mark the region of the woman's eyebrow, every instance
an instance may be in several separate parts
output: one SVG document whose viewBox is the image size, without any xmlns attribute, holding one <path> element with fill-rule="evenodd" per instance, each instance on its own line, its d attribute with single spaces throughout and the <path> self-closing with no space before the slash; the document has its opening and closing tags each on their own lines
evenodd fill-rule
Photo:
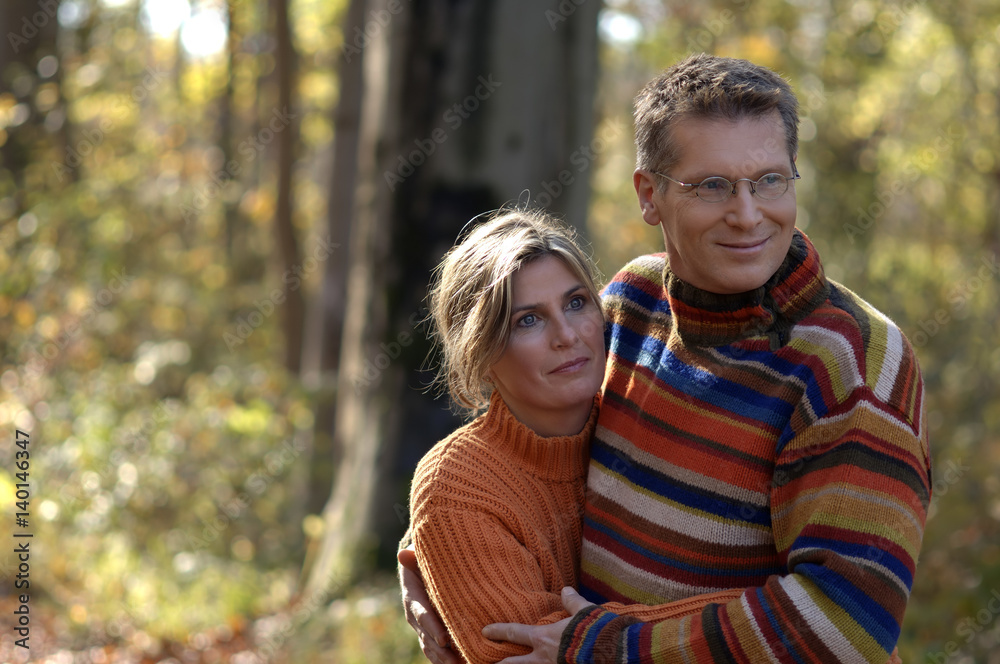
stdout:
<svg viewBox="0 0 1000 664">
<path fill-rule="evenodd" d="M 513 314 L 525 310 L 533 309 L 542 307 L 541 303 L 533 303 L 519 306 L 512 309 L 511 313 Z M 564 299 L 568 297 L 578 290 L 584 288 L 582 283 L 573 286 L 565 291 L 562 296 Z"/>
</svg>

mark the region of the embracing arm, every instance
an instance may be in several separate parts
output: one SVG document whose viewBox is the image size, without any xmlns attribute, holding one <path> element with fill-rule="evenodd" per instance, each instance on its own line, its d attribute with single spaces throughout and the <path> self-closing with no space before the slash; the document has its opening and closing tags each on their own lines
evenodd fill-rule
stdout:
<svg viewBox="0 0 1000 664">
<path fill-rule="evenodd" d="M 437 607 L 448 607 L 442 614 L 456 648 L 469 663 L 492 662 L 530 652 L 531 648 L 508 642 L 500 642 L 486 638 L 481 631 L 484 626 L 493 623 L 521 623 L 535 625 L 549 625 L 570 618 L 559 593 L 548 589 L 539 560 L 494 517 L 480 512 L 457 510 L 433 510 L 413 528 L 420 571 L 427 584 L 427 592 Z M 613 611 L 651 621 L 671 619 L 697 613 L 709 604 L 729 601 L 739 595 L 739 591 L 726 591 L 657 606 L 606 604 Z M 565 561 L 572 566 L 576 561 Z"/>
<path fill-rule="evenodd" d="M 569 617 L 562 609 L 559 593 L 548 591 L 543 570 L 537 558 L 495 516 L 478 511 L 448 508 L 425 510 L 414 525 L 413 530 L 417 561 L 429 595 L 446 625 L 453 645 L 466 661 L 472 664 L 496 662 L 506 657 L 525 653 L 529 649 L 513 644 L 492 642 L 481 634 L 482 627 L 493 622 L 520 622 L 534 624 L 547 624 Z M 570 571 L 576 562 L 568 560 Z"/>
<path fill-rule="evenodd" d="M 451 650 L 447 630 L 433 606 L 421 577 L 416 555 L 411 543 L 407 541 L 405 548 L 401 548 L 398 553 L 400 587 L 405 616 L 408 623 L 417 634 L 421 649 L 426 658 L 434 664 L 461 664 L 456 654 Z"/>
<path fill-rule="evenodd" d="M 908 414 L 888 406 L 867 387 L 861 388 L 786 444 L 778 456 L 771 492 L 771 518 L 775 542 L 788 574 L 770 577 L 763 586 L 745 589 L 738 599 L 708 607 L 699 614 L 680 620 L 640 621 L 594 605 L 576 614 L 563 634 L 559 662 L 799 662 L 820 663 L 832 661 L 883 664 L 895 646 L 912 584 L 930 497 L 930 470 L 925 435 L 920 424 L 922 388 L 917 377 Z"/>
</svg>

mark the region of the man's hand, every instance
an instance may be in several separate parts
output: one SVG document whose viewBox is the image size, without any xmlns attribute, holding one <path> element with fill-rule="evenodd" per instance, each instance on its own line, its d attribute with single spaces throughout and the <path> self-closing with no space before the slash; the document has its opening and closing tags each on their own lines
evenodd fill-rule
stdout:
<svg viewBox="0 0 1000 664">
<path fill-rule="evenodd" d="M 403 604 L 407 621 L 418 635 L 423 654 L 434 664 L 461 664 L 460 658 L 450 648 L 447 630 L 434 608 L 427 594 L 425 585 L 421 577 L 415 553 L 412 548 L 399 550 L 397 557 L 400 564 L 400 579 Z"/>
<path fill-rule="evenodd" d="M 548 625 L 537 626 L 514 623 L 497 623 L 486 626 L 482 631 L 483 635 L 491 640 L 511 642 L 531 647 L 534 651 L 526 655 L 510 657 L 503 660 L 498 664 L 556 664 L 562 633 L 572 618 L 568 618 Z M 572 615 L 592 604 L 570 587 L 564 587 L 562 591 L 562 600 L 565 610 Z"/>
</svg>

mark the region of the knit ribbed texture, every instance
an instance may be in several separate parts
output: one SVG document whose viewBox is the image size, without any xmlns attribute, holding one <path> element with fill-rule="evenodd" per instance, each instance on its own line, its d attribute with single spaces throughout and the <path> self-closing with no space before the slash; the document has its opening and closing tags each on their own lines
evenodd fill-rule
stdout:
<svg viewBox="0 0 1000 664">
<path fill-rule="evenodd" d="M 480 634 L 483 627 L 495 621 L 545 625 L 568 617 L 559 598 L 563 586 L 576 586 L 581 539 L 581 523 L 590 440 L 597 418 L 597 403 L 584 430 L 577 436 L 542 438 L 516 420 L 496 393 L 486 413 L 436 445 L 419 463 L 411 489 L 411 530 L 416 555 L 430 597 L 449 630 L 452 642 L 466 662 L 485 663 L 528 652 L 526 647 L 487 640 Z M 655 607 L 606 605 L 612 610 L 650 620 L 680 617 L 700 610 L 708 603 L 729 601 L 738 594 L 731 592 Z"/>
<path fill-rule="evenodd" d="M 800 662 L 884 662 L 895 646 L 912 584 L 930 497 L 930 463 L 923 417 L 923 386 L 912 347 L 893 323 L 846 288 L 825 279 L 817 252 L 798 230 L 787 259 L 769 284 L 753 293 L 723 296 L 703 292 L 675 278 L 661 254 L 642 257 L 626 266 L 605 290 L 604 304 L 609 316 L 609 373 L 591 455 L 582 549 L 581 592 L 592 601 L 661 603 L 728 588 L 742 592 L 738 598 L 684 619 L 630 623 L 599 607 L 577 616 L 564 633 L 560 662 Z"/>
</svg>

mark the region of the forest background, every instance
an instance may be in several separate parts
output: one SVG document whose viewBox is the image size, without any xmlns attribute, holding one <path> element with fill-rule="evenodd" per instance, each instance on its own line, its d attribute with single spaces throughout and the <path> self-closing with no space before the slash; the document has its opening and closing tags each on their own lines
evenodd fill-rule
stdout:
<svg viewBox="0 0 1000 664">
<path fill-rule="evenodd" d="M 663 248 L 659 232 L 641 223 L 632 192 L 631 100 L 646 79 L 692 51 L 753 59 L 788 76 L 801 100 L 798 220 L 823 255 L 827 272 L 893 318 L 913 342 L 923 369 L 935 472 L 933 503 L 899 649 L 904 662 L 1000 662 L 1000 125 L 1000 6 L 987 0 L 802 0 L 455 2 L 411 0 L 5 0 L 0 11 L 0 514 L 0 660 L 68 662 L 420 662 L 415 638 L 402 620 L 393 573 L 395 543 L 406 527 L 408 478 L 421 454 L 458 423 L 443 400 L 429 399 L 423 297 L 430 270 L 472 215 L 526 198 L 562 215 L 588 238 L 606 278 L 632 256 Z M 23 568 L 13 547 L 30 532 L 30 589 L 15 585 Z M 30 610 L 30 652 L 16 643 L 24 593 Z"/>
</svg>

